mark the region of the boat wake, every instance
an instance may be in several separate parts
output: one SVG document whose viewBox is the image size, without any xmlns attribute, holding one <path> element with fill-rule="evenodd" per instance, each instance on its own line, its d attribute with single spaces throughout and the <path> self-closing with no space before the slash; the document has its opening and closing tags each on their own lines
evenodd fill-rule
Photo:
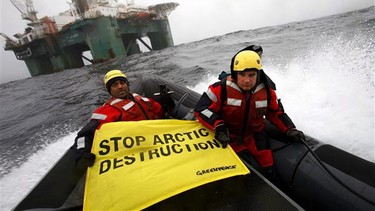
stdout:
<svg viewBox="0 0 375 211">
<path fill-rule="evenodd" d="M 0 210 L 11 210 L 36 184 L 46 173 L 61 157 L 65 152 L 71 145 L 78 131 L 70 134 L 45 147 L 45 148 L 37 152 L 27 159 L 19 168 L 15 168 L 12 172 L 2 177 L 0 180 L 1 193 L 2 197 L 0 197 Z"/>
</svg>

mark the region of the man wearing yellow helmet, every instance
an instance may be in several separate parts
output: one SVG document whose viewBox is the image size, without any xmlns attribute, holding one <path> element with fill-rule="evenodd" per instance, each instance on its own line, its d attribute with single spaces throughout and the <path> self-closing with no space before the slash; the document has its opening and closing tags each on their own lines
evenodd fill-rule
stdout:
<svg viewBox="0 0 375 211">
<path fill-rule="evenodd" d="M 224 149 L 229 143 L 236 153 L 248 155 L 249 151 L 251 159 L 255 158 L 256 162 L 251 163 L 256 167 L 262 167 L 269 170 L 273 165 L 272 151 L 270 150 L 269 143 L 264 131 L 266 125 L 264 117 L 265 117 L 282 132 L 296 139 L 304 138 L 303 132 L 297 130 L 289 117 L 284 111 L 281 104 L 277 99 L 275 85 L 269 77 L 263 72 L 260 54 L 254 50 L 251 46 L 240 51 L 232 58 L 231 65 L 231 75 L 225 77 L 220 81 L 210 85 L 208 89 L 201 97 L 195 108 L 195 115 L 200 122 L 215 132 L 215 139 L 219 141 Z"/>
<path fill-rule="evenodd" d="M 102 106 L 96 110 L 93 114 L 91 118 L 97 120 L 102 124 L 107 122 L 124 121 L 135 121 L 149 119 L 158 119 L 163 117 L 163 112 L 160 104 L 152 99 L 144 97 L 134 93 L 129 93 L 129 83 L 126 76 L 122 71 L 118 70 L 111 70 L 105 75 L 104 79 L 104 83 L 108 91 L 112 97 Z"/>
<path fill-rule="evenodd" d="M 95 155 L 90 153 L 93 138 L 95 130 L 103 124 L 108 122 L 125 121 L 135 121 L 151 119 L 159 119 L 163 117 L 164 113 L 160 104 L 152 99 L 144 97 L 134 93 L 130 93 L 129 88 L 129 83 L 125 74 L 119 70 L 111 70 L 104 76 L 104 85 L 112 97 L 102 106 L 97 109 L 92 115 L 89 123 L 79 131 L 74 145 L 72 147 L 77 153 L 77 157 L 78 165 L 84 167 L 93 165 L 95 159 Z M 171 99 L 173 103 L 173 99 Z"/>
</svg>

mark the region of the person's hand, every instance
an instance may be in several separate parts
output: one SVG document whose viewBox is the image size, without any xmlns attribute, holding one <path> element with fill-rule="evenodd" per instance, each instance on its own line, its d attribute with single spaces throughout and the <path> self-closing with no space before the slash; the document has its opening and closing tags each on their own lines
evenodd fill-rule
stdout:
<svg viewBox="0 0 375 211">
<path fill-rule="evenodd" d="M 215 134 L 215 139 L 220 142 L 223 148 L 226 148 L 230 141 L 229 133 L 227 128 L 225 124 L 223 123 L 219 123 L 215 128 L 214 130 Z"/>
<path fill-rule="evenodd" d="M 301 140 L 305 141 L 305 136 L 303 132 L 299 130 L 296 129 L 296 128 L 293 128 L 289 129 L 286 133 L 287 136 L 292 138 L 296 141 L 300 141 Z"/>
<path fill-rule="evenodd" d="M 93 166 L 95 159 L 95 154 L 91 153 L 91 142 L 89 138 L 84 136 L 82 137 L 76 137 L 74 145 L 72 147 L 76 155 L 76 163 L 78 167 L 78 168 L 85 169 L 88 167 L 89 167 Z"/>
<path fill-rule="evenodd" d="M 90 152 L 86 152 L 82 154 L 81 154 L 78 159 L 77 164 L 78 167 L 84 169 L 86 169 L 88 167 L 92 167 L 94 163 L 96 157 L 95 154 L 94 154 Z"/>
</svg>

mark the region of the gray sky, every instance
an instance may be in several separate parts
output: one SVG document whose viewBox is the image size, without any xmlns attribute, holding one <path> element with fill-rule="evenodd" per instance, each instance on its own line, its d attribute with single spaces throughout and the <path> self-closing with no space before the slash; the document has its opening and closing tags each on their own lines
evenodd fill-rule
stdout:
<svg viewBox="0 0 375 211">
<path fill-rule="evenodd" d="M 374 6 L 375 0 L 184 0 L 135 0 L 135 3 L 141 5 L 151 5 L 166 2 L 178 2 L 180 5 L 170 14 L 169 19 L 175 45 L 187 42 L 195 41 L 240 30 L 245 30 L 268 26 L 278 25 L 291 22 L 305 20 Z M 24 62 L 16 59 L 13 51 L 4 51 L 3 46 L 6 41 L 0 36 L 2 46 L 0 50 L 0 83 L 31 77 Z M 11 37 L 15 34 L 23 32 L 27 22 L 21 19 L 20 12 L 11 4 L 9 0 L 0 0 L 1 15 L 0 24 L 0 31 Z M 37 13 L 38 18 L 56 15 L 60 12 L 68 9 L 67 0 L 34 0 L 34 7 Z"/>
</svg>

